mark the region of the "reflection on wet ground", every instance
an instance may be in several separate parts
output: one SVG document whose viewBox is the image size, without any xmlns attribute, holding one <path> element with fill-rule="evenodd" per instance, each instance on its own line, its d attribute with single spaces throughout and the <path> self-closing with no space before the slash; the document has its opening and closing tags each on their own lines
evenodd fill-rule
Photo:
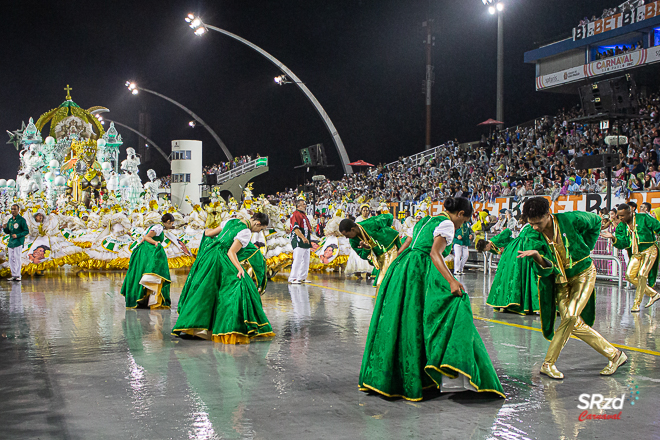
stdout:
<svg viewBox="0 0 660 440">
<path fill-rule="evenodd" d="M 610 341 L 625 348 L 630 360 L 614 377 L 602 377 L 598 374 L 607 361 L 580 341 L 571 338 L 557 364 L 567 379 L 555 382 L 538 373 L 548 344 L 541 335 L 539 317 L 495 313 L 485 304 L 490 279 L 478 273 L 462 277 L 471 298 L 476 324 L 492 358 L 508 397 L 506 401 L 467 394 L 429 394 L 423 402 L 384 399 L 357 391 L 357 377 L 373 305 L 374 290 L 368 283 L 334 274 L 314 275 L 308 285 L 288 285 L 282 275 L 270 283 L 262 302 L 278 337 L 246 346 L 227 346 L 199 340 L 181 340 L 169 334 L 177 316 L 175 311 L 126 310 L 119 292 L 124 273 L 67 273 L 62 276 L 35 277 L 20 284 L 1 281 L 0 292 L 0 438 L 81 439 L 218 439 L 222 438 L 291 439 L 329 438 L 347 439 L 455 438 L 459 439 L 614 438 L 635 433 L 638 438 L 658 438 L 655 428 L 660 380 L 660 342 L 656 342 L 657 308 L 630 314 L 633 290 L 621 290 L 610 284 L 597 284 L 597 329 Z M 588 410 L 588 414 L 621 414 L 618 420 L 580 420 L 580 394 L 602 394 L 604 398 L 626 396 L 622 410 Z M 173 272 L 173 305 L 185 281 L 186 270 Z"/>
</svg>

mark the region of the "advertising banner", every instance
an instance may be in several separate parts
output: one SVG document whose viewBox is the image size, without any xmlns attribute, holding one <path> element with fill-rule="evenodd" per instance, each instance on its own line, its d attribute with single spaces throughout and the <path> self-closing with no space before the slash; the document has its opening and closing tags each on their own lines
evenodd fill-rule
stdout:
<svg viewBox="0 0 660 440">
<path fill-rule="evenodd" d="M 606 199 L 606 194 L 594 194 L 561 196 L 555 201 L 550 203 L 552 213 L 558 213 L 568 211 L 581 211 L 598 213 L 599 210 L 607 206 Z M 521 213 L 523 200 L 534 196 L 527 196 L 517 201 L 512 197 L 505 197 L 497 198 L 492 202 L 474 202 L 473 205 L 475 211 L 486 209 L 493 215 L 497 215 L 501 209 L 507 209 L 511 210 L 516 214 Z M 614 209 L 618 204 L 634 201 L 639 205 L 645 202 L 650 202 L 653 208 L 660 207 L 660 191 L 644 192 L 632 193 L 628 199 L 612 195 L 611 205 Z M 397 217 L 401 219 L 414 214 L 417 205 L 407 205 L 403 206 L 398 203 L 390 203 L 391 212 Z M 429 215 L 436 216 L 442 212 L 443 206 L 442 202 L 433 202 L 429 209 Z M 549 195 L 544 197 L 550 201 Z M 401 211 L 399 208 L 405 208 Z"/>
<path fill-rule="evenodd" d="M 573 40 L 575 41 L 596 35 L 655 17 L 660 15 L 660 0 L 644 4 L 644 0 L 637 0 L 634 4 L 632 9 L 618 13 L 614 15 L 593 21 L 581 26 L 573 28 Z"/>
</svg>

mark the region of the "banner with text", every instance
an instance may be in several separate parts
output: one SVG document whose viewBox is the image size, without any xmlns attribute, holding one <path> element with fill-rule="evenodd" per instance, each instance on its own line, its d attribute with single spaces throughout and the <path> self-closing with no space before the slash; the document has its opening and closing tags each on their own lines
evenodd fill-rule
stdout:
<svg viewBox="0 0 660 440">
<path fill-rule="evenodd" d="M 600 209 L 607 207 L 606 198 L 606 194 L 595 194 L 560 196 L 555 202 L 551 202 L 551 212 L 556 213 L 568 211 L 581 211 L 598 213 Z M 533 196 L 529 196 L 516 202 L 513 197 L 507 197 L 497 198 L 492 202 L 473 202 L 474 212 L 486 209 L 493 215 L 497 215 L 501 209 L 508 209 L 513 211 L 515 215 L 520 214 L 522 209 L 522 203 L 528 198 Z M 614 209 L 618 204 L 634 201 L 639 205 L 645 202 L 650 202 L 653 208 L 660 207 L 660 191 L 632 193 L 629 199 L 613 196 L 611 200 L 611 205 Z M 415 214 L 418 204 L 398 203 L 389 203 L 392 213 L 402 221 L 408 216 Z M 429 214 L 433 216 L 437 216 L 442 212 L 443 206 L 442 202 L 432 202 Z M 549 195 L 544 197 L 550 201 Z"/>
<path fill-rule="evenodd" d="M 660 47 L 655 47 L 648 49 L 642 49 L 632 52 L 595 61 L 591 63 L 569 69 L 554 73 L 540 76 L 536 78 L 536 86 L 537 90 L 556 86 L 580 80 L 585 78 L 594 77 L 653 63 L 660 61 Z"/>
<path fill-rule="evenodd" d="M 573 28 L 573 40 L 575 41 L 616 29 L 635 23 L 641 22 L 647 19 L 653 18 L 660 15 L 660 0 L 644 4 L 644 0 L 639 0 L 634 3 L 634 7 L 629 10 L 618 13 L 611 16 L 596 20 L 584 25 Z"/>
</svg>

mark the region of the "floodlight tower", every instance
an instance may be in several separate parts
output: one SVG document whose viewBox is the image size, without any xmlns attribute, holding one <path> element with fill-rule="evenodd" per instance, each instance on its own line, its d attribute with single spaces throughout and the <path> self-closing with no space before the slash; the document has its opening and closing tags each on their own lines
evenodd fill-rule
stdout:
<svg viewBox="0 0 660 440">
<path fill-rule="evenodd" d="M 501 0 L 482 0 L 482 3 L 486 6 L 488 6 L 488 10 L 491 15 L 497 14 L 498 22 L 497 55 L 497 93 L 496 120 L 504 122 L 503 108 L 504 104 L 503 87 L 504 78 L 503 69 L 504 64 L 503 45 L 503 18 L 504 2 Z"/>
<path fill-rule="evenodd" d="M 204 23 L 201 18 L 191 13 L 185 19 L 196 36 L 202 36 L 206 34 L 211 30 L 221 33 L 234 39 L 242 43 L 251 48 L 266 58 L 278 67 L 284 74 L 275 78 L 275 82 L 279 85 L 294 83 L 300 88 L 314 106 L 317 111 L 322 118 L 332 138 L 340 157 L 345 174 L 353 174 L 352 168 L 349 164 L 350 162 L 342 140 L 330 118 L 319 102 L 307 87 L 292 71 L 276 58 L 262 48 L 247 40 L 237 35 L 223 29 L 213 26 Z"/>
</svg>

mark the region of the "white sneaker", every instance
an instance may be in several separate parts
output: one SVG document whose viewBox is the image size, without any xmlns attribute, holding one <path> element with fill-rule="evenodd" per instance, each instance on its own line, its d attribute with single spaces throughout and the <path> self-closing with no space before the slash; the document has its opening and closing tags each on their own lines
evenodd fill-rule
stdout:
<svg viewBox="0 0 660 440">
<path fill-rule="evenodd" d="M 17 281 L 21 281 L 22 278 L 21 277 L 17 277 L 13 280 Z"/>
<path fill-rule="evenodd" d="M 5 280 L 9 281 L 13 281 L 17 278 L 13 277 L 10 277 Z"/>
<path fill-rule="evenodd" d="M 301 284 L 301 281 L 299 280 L 295 280 L 291 281 L 291 284 Z"/>
</svg>

